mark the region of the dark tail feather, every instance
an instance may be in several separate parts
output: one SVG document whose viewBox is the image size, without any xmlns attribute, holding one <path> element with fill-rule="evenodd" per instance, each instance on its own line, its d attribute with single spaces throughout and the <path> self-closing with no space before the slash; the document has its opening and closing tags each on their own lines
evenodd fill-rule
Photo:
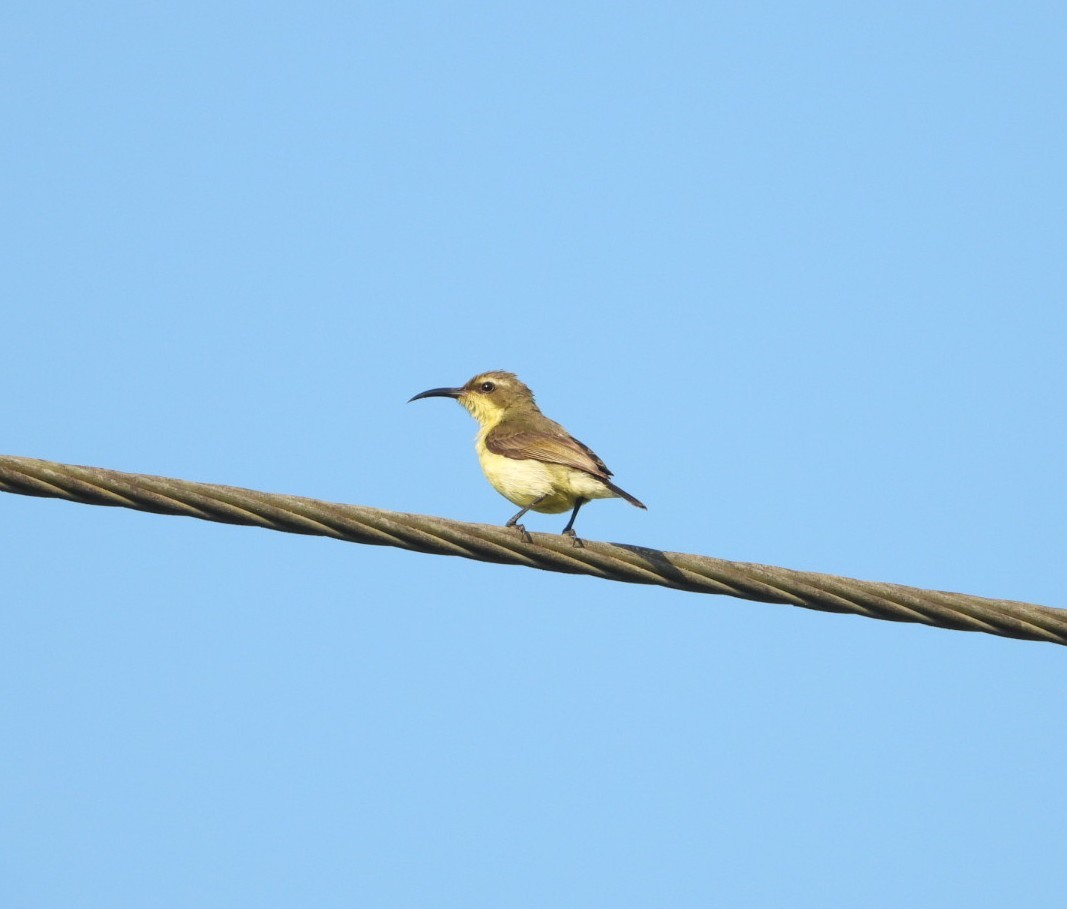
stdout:
<svg viewBox="0 0 1067 909">
<path fill-rule="evenodd" d="M 602 482 L 618 496 L 624 499 L 636 507 L 647 510 L 647 507 L 642 502 L 613 483 L 602 479 Z"/>
</svg>

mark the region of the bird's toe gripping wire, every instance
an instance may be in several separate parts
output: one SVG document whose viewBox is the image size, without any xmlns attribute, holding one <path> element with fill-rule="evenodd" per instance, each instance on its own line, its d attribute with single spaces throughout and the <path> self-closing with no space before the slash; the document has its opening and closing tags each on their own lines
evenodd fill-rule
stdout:
<svg viewBox="0 0 1067 909">
<path fill-rule="evenodd" d="M 533 542 L 532 538 L 523 525 L 517 522 L 531 509 L 537 506 L 547 498 L 547 493 L 536 499 L 528 505 L 524 507 L 505 523 L 505 527 L 512 527 L 516 528 L 523 542 L 529 543 Z"/>
</svg>

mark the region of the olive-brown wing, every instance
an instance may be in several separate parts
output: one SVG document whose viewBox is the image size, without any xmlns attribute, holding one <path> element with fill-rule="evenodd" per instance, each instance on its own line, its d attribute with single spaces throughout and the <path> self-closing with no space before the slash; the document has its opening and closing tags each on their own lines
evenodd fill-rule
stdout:
<svg viewBox="0 0 1067 909">
<path fill-rule="evenodd" d="M 484 440 L 487 449 L 496 454 L 515 459 L 532 459 L 561 465 L 584 471 L 596 477 L 605 478 L 612 476 L 611 472 L 599 457 L 587 446 L 565 433 L 558 434 L 531 430 L 510 430 L 499 428 L 489 432 Z"/>
</svg>

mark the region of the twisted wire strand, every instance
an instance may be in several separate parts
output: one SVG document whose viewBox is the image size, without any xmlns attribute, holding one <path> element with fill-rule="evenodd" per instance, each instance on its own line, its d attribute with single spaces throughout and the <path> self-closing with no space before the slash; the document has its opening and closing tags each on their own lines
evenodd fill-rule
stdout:
<svg viewBox="0 0 1067 909">
<path fill-rule="evenodd" d="M 0 491 L 195 518 L 355 542 L 603 578 L 808 608 L 1025 639 L 1067 644 L 1067 611 L 1038 605 L 852 579 L 836 576 L 588 540 L 578 549 L 563 535 L 534 533 L 532 543 L 523 542 L 513 529 L 245 489 L 11 456 L 0 456 Z"/>
</svg>

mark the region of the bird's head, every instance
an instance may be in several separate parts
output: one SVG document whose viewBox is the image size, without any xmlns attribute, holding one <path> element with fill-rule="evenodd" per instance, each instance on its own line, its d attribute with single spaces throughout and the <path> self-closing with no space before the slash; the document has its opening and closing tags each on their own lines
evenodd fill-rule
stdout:
<svg viewBox="0 0 1067 909">
<path fill-rule="evenodd" d="M 490 371 L 478 375 L 469 380 L 464 386 L 456 388 L 434 388 L 415 395 L 410 401 L 430 397 L 452 397 L 466 408 L 477 421 L 484 426 L 496 425 L 509 411 L 538 410 L 532 391 L 512 373 L 501 371 Z"/>
</svg>

